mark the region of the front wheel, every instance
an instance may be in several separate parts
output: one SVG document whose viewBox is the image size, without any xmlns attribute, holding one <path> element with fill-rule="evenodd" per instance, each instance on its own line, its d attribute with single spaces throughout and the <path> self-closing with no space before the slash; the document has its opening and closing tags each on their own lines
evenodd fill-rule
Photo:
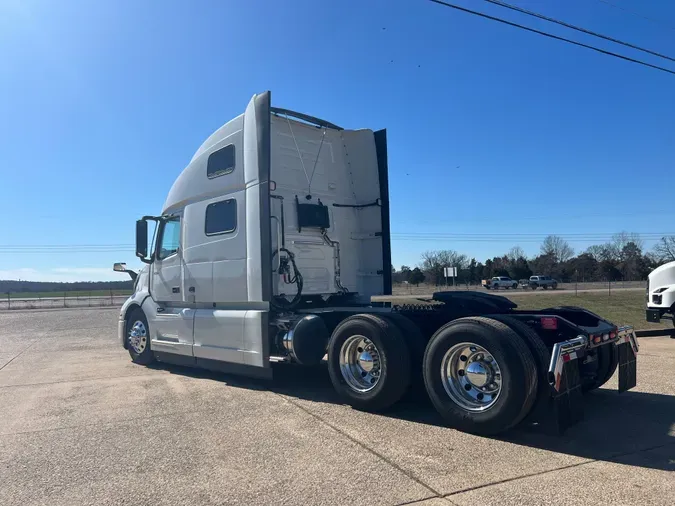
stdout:
<svg viewBox="0 0 675 506">
<path fill-rule="evenodd" d="M 489 318 L 471 317 L 456 320 L 444 326 L 435 333 L 427 347 L 424 359 L 424 377 L 427 391 L 434 406 L 450 426 L 466 432 L 482 435 L 490 435 L 505 431 L 520 422 L 531 410 L 537 394 L 537 370 L 532 354 L 521 337 L 505 324 Z"/>
<path fill-rule="evenodd" d="M 352 316 L 341 322 L 333 332 L 328 347 L 328 369 L 332 384 L 339 395 L 349 404 L 355 408 L 366 411 L 379 411 L 391 406 L 400 399 L 409 387 L 411 374 L 410 369 L 410 355 L 404 338 L 394 323 L 374 315 L 361 314 Z"/>
<path fill-rule="evenodd" d="M 515 282 L 512 286 L 512 287 L 514 290 L 518 288 L 518 286 Z"/>
<path fill-rule="evenodd" d="M 154 361 L 154 355 L 151 349 L 149 329 L 146 316 L 140 308 L 135 308 L 127 319 L 126 330 L 127 347 L 132 360 L 132 362 L 142 365 L 148 365 Z"/>
<path fill-rule="evenodd" d="M 556 290 L 558 286 L 557 283 L 555 283 L 550 287 L 554 290 Z"/>
</svg>

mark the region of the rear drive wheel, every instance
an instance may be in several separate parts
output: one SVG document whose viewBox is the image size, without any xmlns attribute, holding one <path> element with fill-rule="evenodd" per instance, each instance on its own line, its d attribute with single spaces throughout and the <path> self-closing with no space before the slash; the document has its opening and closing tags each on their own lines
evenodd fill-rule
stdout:
<svg viewBox="0 0 675 506">
<path fill-rule="evenodd" d="M 132 362 L 142 365 L 148 365 L 154 361 L 154 355 L 151 349 L 149 328 L 145 314 L 140 308 L 135 308 L 127 319 L 126 330 L 127 347 L 132 360 Z"/>
<path fill-rule="evenodd" d="M 517 289 L 518 286 L 517 283 L 514 283 L 512 286 L 512 287 L 514 290 Z"/>
<path fill-rule="evenodd" d="M 373 315 L 362 314 L 349 317 L 339 324 L 334 331 L 328 346 L 328 368 L 332 384 L 339 395 L 349 404 L 355 408 L 367 411 L 383 410 L 398 401 L 406 391 L 410 383 L 410 357 L 405 340 L 397 327 L 386 319 Z"/>
<path fill-rule="evenodd" d="M 551 287 L 554 290 L 556 290 L 558 286 L 557 283 L 553 283 Z"/>
<path fill-rule="evenodd" d="M 424 390 L 424 382 L 422 374 L 422 363 L 426 346 L 426 342 L 420 329 L 416 324 L 404 315 L 396 313 L 390 313 L 384 317 L 398 327 L 406 343 L 409 353 L 411 377 L 411 386 L 415 391 L 420 390 Z"/>
<path fill-rule="evenodd" d="M 601 346 L 596 349 L 596 353 L 597 367 L 595 377 L 585 378 L 582 379 L 582 392 L 588 392 L 597 389 L 609 381 L 615 372 L 618 365 L 618 349 L 614 344 Z"/>
<path fill-rule="evenodd" d="M 460 430 L 481 435 L 491 435 L 507 430 L 521 421 L 530 410 L 535 400 L 537 389 L 537 370 L 532 354 L 522 338 L 508 326 L 493 319 L 482 317 L 471 317 L 456 320 L 444 326 L 435 333 L 427 346 L 424 359 L 424 377 L 427 391 L 434 405 L 449 425 Z"/>
<path fill-rule="evenodd" d="M 545 406 L 550 393 L 548 385 L 548 369 L 551 355 L 547 347 L 537 333 L 530 327 L 526 324 L 514 318 L 504 315 L 491 315 L 489 317 L 505 324 L 522 337 L 529 349 L 535 361 L 537 372 L 537 391 L 534 404 L 529 412 L 534 416 L 539 406 Z M 526 413 L 525 416 L 527 422 L 528 413 Z"/>
</svg>

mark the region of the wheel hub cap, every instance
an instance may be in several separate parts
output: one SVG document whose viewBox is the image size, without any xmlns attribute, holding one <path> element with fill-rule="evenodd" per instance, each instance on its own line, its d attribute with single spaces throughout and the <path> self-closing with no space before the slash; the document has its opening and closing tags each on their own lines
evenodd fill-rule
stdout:
<svg viewBox="0 0 675 506">
<path fill-rule="evenodd" d="M 147 330 L 143 322 L 137 320 L 131 327 L 129 334 L 129 344 L 134 351 L 139 354 L 145 350 L 147 343 Z"/>
<path fill-rule="evenodd" d="M 467 380 L 473 385 L 477 387 L 482 387 L 486 385 L 490 379 L 491 373 L 486 365 L 479 361 L 476 361 L 471 363 L 467 366 L 466 371 Z"/>
<path fill-rule="evenodd" d="M 457 405 L 466 410 L 474 412 L 486 410 L 493 406 L 500 394 L 502 385 L 501 371 L 499 365 L 489 351 L 474 343 L 467 342 L 454 345 L 444 355 L 441 366 L 441 378 L 447 394 Z"/>
<path fill-rule="evenodd" d="M 381 374 L 382 365 L 379 351 L 372 341 L 361 335 L 355 335 L 348 338 L 341 347 L 339 356 L 340 370 L 343 378 L 349 387 L 358 392 L 366 392 L 373 389 L 379 381 Z"/>
</svg>

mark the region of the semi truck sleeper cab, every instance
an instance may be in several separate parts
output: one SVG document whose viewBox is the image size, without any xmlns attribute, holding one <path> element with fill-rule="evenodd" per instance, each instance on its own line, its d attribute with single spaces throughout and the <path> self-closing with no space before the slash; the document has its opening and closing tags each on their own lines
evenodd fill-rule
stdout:
<svg viewBox="0 0 675 506">
<path fill-rule="evenodd" d="M 120 310 L 119 339 L 135 363 L 146 364 L 156 360 L 272 379 L 275 361 L 314 366 L 325 362 L 333 385 L 344 401 L 361 410 L 378 411 L 393 405 L 412 387 L 425 392 L 450 426 L 478 434 L 497 434 L 529 419 L 561 430 L 581 417 L 581 393 L 601 386 L 619 369 L 621 392 L 635 386 L 637 340 L 631 327 L 619 327 L 584 309 L 567 307 L 525 312 L 504 297 L 474 292 L 441 292 L 408 306 L 372 304 L 371 296 L 392 294 L 386 130 L 349 130 L 317 118 L 272 106 L 270 91 L 253 96 L 243 114 L 224 124 L 202 144 L 172 186 L 160 214 L 144 217 L 136 223 L 136 255 L 146 264 L 134 281 L 134 292 Z M 149 240 L 149 225 L 154 226 L 153 240 Z"/>
</svg>

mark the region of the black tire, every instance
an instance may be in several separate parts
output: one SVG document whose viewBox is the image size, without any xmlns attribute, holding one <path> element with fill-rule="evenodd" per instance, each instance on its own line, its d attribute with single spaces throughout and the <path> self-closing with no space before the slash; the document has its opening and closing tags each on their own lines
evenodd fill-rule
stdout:
<svg viewBox="0 0 675 506">
<path fill-rule="evenodd" d="M 492 288 L 488 285 L 485 285 L 485 287 L 488 291 L 489 290 Z"/>
<path fill-rule="evenodd" d="M 514 283 L 512 286 L 512 287 L 514 290 L 517 289 L 518 286 L 517 283 Z"/>
<path fill-rule="evenodd" d="M 155 358 L 151 348 L 151 342 L 149 328 L 147 319 L 142 309 L 135 307 L 126 319 L 125 332 L 125 336 L 127 348 L 133 362 L 142 365 L 148 365 L 154 362 Z M 130 337 L 132 330 L 137 322 L 142 323 L 146 334 L 144 337 L 144 347 L 140 353 L 136 351 L 130 342 Z"/>
<path fill-rule="evenodd" d="M 597 362 L 597 366 L 595 378 L 584 378 L 582 381 L 582 392 L 588 392 L 597 389 L 609 381 L 614 374 L 617 368 L 619 359 L 618 354 L 618 349 L 614 344 L 601 346 L 596 349 Z"/>
<path fill-rule="evenodd" d="M 554 290 L 556 290 L 558 286 L 557 283 L 555 283 L 550 287 Z"/>
<path fill-rule="evenodd" d="M 339 395 L 354 408 L 365 411 L 379 411 L 391 406 L 399 400 L 407 390 L 410 384 L 410 356 L 406 342 L 400 330 L 391 322 L 386 319 L 373 315 L 362 314 L 349 317 L 341 322 L 334 330 L 328 346 L 328 369 L 332 384 Z M 372 342 L 379 351 L 381 372 L 379 379 L 373 389 L 363 392 L 352 388 L 345 380 L 341 371 L 340 362 L 340 352 L 343 345 L 349 338 L 358 335 L 363 336 Z"/>
<path fill-rule="evenodd" d="M 524 420 L 527 421 L 528 415 L 536 413 L 537 409 L 541 406 L 545 406 L 550 394 L 550 390 L 548 382 L 548 371 L 551 355 L 548 349 L 542 340 L 534 330 L 526 324 L 514 318 L 504 315 L 490 315 L 489 317 L 505 324 L 522 337 L 529 349 L 535 361 L 537 372 L 537 389 L 534 403 L 529 412 L 524 414 Z"/>
<path fill-rule="evenodd" d="M 544 284 L 542 287 L 544 290 L 548 290 L 548 285 Z"/>
<path fill-rule="evenodd" d="M 538 289 L 537 288 L 537 286 L 535 285 L 531 285 L 531 289 L 534 290 Z"/>
<path fill-rule="evenodd" d="M 409 353 L 409 357 L 411 376 L 411 388 L 416 391 L 424 391 L 424 381 L 422 373 L 422 365 L 427 342 L 418 326 L 408 318 L 401 314 L 391 313 L 384 317 L 389 320 L 398 327 L 406 343 Z"/>
<path fill-rule="evenodd" d="M 466 432 L 482 435 L 493 435 L 504 431 L 519 423 L 530 410 L 534 403 L 537 390 L 537 369 L 532 354 L 523 339 L 505 324 L 486 317 L 470 317 L 456 320 L 444 326 L 437 331 L 428 343 L 424 359 L 424 376 L 427 392 L 436 409 L 450 426 Z M 456 404 L 447 393 L 440 372 L 444 356 L 451 347 L 462 342 L 472 342 L 486 349 L 498 363 L 502 374 L 502 388 L 494 404 L 483 411 L 469 411 Z"/>
</svg>

